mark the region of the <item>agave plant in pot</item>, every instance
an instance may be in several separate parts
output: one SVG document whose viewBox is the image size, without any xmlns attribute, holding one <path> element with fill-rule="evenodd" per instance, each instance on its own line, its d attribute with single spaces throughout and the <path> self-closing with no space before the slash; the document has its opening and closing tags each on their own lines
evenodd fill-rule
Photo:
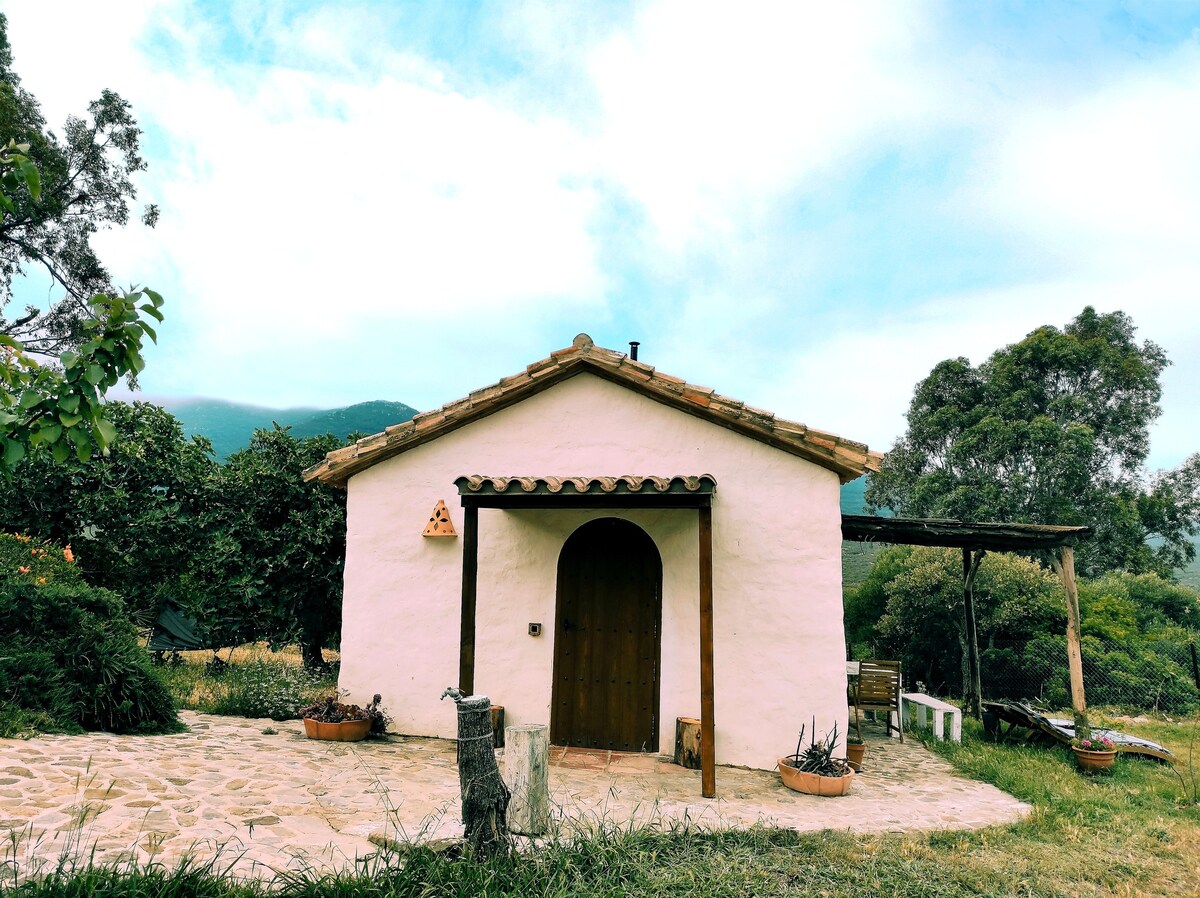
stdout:
<svg viewBox="0 0 1200 898">
<path fill-rule="evenodd" d="M 846 761 L 833 755 L 839 742 L 837 725 L 823 739 L 817 740 L 814 718 L 812 740 L 808 747 L 804 747 L 805 727 L 801 727 L 795 753 L 779 760 L 778 766 L 784 786 L 799 792 L 820 796 L 839 796 L 848 793 L 855 772 Z"/>
<path fill-rule="evenodd" d="M 381 694 L 375 694 L 371 703 L 364 709 L 357 705 L 340 703 L 337 695 L 331 695 L 301 710 L 307 738 L 331 741 L 360 741 L 369 735 L 384 736 L 389 719 L 380 706 Z"/>
</svg>

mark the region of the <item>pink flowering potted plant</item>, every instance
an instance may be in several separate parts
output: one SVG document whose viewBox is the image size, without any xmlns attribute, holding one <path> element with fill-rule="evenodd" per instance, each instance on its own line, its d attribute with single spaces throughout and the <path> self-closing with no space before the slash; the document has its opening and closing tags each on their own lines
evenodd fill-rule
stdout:
<svg viewBox="0 0 1200 898">
<path fill-rule="evenodd" d="M 1110 769 L 1114 763 L 1116 752 L 1114 743 L 1106 737 L 1093 734 L 1084 738 L 1074 737 L 1071 742 L 1071 747 L 1079 767 L 1085 774 Z"/>
</svg>

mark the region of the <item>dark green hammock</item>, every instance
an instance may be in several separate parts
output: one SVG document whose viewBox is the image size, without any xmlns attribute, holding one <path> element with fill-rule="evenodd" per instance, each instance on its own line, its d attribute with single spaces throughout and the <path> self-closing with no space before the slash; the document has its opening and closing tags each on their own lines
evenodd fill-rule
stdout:
<svg viewBox="0 0 1200 898">
<path fill-rule="evenodd" d="M 186 651 L 207 648 L 196 634 L 197 624 L 195 620 L 183 613 L 181 609 L 169 600 L 160 613 L 155 623 L 147 646 L 150 651 Z"/>
</svg>

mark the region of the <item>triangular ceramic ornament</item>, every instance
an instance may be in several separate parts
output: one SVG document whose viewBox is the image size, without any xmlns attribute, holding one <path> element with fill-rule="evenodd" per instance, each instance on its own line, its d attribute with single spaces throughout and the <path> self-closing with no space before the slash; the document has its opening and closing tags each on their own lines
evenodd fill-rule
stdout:
<svg viewBox="0 0 1200 898">
<path fill-rule="evenodd" d="M 456 537 L 457 535 L 450 518 L 448 510 L 443 500 L 439 500 L 436 505 L 422 534 L 426 537 Z"/>
</svg>

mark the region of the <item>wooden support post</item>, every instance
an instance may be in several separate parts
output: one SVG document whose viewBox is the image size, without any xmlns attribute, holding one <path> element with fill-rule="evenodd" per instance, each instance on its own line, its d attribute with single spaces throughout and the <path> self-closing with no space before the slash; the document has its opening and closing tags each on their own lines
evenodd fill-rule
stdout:
<svg viewBox="0 0 1200 898">
<path fill-rule="evenodd" d="M 981 550 L 977 550 L 972 558 L 972 550 L 965 547 L 962 551 L 963 565 L 963 596 L 965 639 L 967 652 L 966 662 L 967 674 L 964 686 L 965 708 L 967 712 L 978 719 L 981 712 L 981 675 L 974 601 L 973 587 L 978 568 L 985 553 Z"/>
<path fill-rule="evenodd" d="M 701 721 L 695 718 L 679 717 L 676 722 L 676 736 L 673 760 L 675 764 L 688 769 L 701 769 Z"/>
<path fill-rule="evenodd" d="M 457 704 L 458 765 L 465 841 L 472 851 L 483 857 L 506 849 L 509 845 L 506 817 L 510 794 L 500 775 L 493 745 L 494 737 L 491 724 L 490 699 L 486 696 L 464 696 L 451 687 L 443 693 L 443 698 L 449 695 Z"/>
<path fill-rule="evenodd" d="M 1070 683 L 1075 724 L 1075 735 L 1083 739 L 1090 735 L 1082 670 L 1080 639 L 1080 616 L 1072 547 L 1062 547 L 1058 555 L 1051 553 L 1051 561 L 1063 584 L 1066 597 L 1067 621 L 1066 635 Z"/>
<path fill-rule="evenodd" d="M 550 803 L 548 785 L 549 751 L 548 727 L 544 724 L 506 727 L 504 766 L 505 781 L 511 792 L 507 821 L 510 831 L 536 837 L 545 834 L 548 828 Z"/>
<path fill-rule="evenodd" d="M 478 556 L 478 508 L 469 506 L 464 509 L 463 558 L 460 639 L 459 689 L 463 695 L 471 695 L 474 689 L 475 633 Z"/>
<path fill-rule="evenodd" d="M 714 680 L 713 563 L 712 510 L 709 505 L 699 508 L 699 600 L 700 622 L 701 724 L 701 744 L 702 796 L 708 798 L 716 797 L 714 718 Z"/>
</svg>

